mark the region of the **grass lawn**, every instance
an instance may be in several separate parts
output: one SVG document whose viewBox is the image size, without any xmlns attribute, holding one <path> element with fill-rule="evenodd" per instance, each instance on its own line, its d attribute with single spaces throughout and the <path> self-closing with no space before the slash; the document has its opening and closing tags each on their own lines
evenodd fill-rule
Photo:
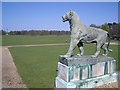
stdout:
<svg viewBox="0 0 120 90">
<path fill-rule="evenodd" d="M 54 35 L 46 35 L 42 36 L 38 35 L 33 36 L 27 35 L 4 35 L 2 38 L 2 44 L 3 46 L 14 45 L 24 45 L 39 44 L 45 44 L 60 43 L 65 43 L 66 39 L 69 43 L 70 38 L 69 40 L 70 36 L 68 35 L 59 35 L 61 36 Z"/>
<path fill-rule="evenodd" d="M 19 73 L 22 78 L 24 83 L 26 84 L 28 88 L 53 88 L 54 86 L 55 78 L 57 75 L 57 64 L 59 55 L 61 55 L 65 54 L 69 46 L 67 45 L 65 46 L 50 46 L 34 47 L 15 47 L 9 48 L 10 51 L 13 57 L 15 63 L 17 67 Z M 92 45 L 86 45 L 84 46 L 85 50 L 85 54 L 93 54 L 95 52 L 95 48 L 96 48 L 94 44 L 90 44 Z M 117 64 L 120 64 L 118 62 L 118 46 L 112 46 L 111 44 L 111 49 L 114 51 L 107 55 L 113 57 L 117 60 Z M 74 52 L 75 54 L 78 53 L 78 49 L 76 48 Z M 120 65 L 119 66 L 120 68 Z"/>
<path fill-rule="evenodd" d="M 58 35 L 60 36 L 54 35 L 46 35 L 42 36 L 38 35 L 33 36 L 27 35 L 3 35 L 2 38 L 2 44 L 3 46 L 16 45 L 24 45 L 39 44 L 45 44 L 60 43 L 65 43 L 66 39 L 69 43 L 70 39 L 70 35 Z M 120 41 L 115 40 L 111 40 L 111 42 L 119 42 L 120 44 Z"/>
</svg>

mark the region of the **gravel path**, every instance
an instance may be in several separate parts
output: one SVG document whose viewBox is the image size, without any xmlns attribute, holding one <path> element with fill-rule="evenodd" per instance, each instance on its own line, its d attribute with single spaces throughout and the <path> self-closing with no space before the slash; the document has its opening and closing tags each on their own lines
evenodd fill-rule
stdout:
<svg viewBox="0 0 120 90">
<path fill-rule="evenodd" d="M 120 80 L 120 71 L 118 74 L 118 82 L 116 82 L 109 84 L 105 84 L 101 86 L 97 87 L 98 88 L 119 88 L 119 90 L 120 90 L 120 82 L 119 84 Z"/>
<path fill-rule="evenodd" d="M 27 45 L 16 45 L 6 46 L 9 47 L 25 47 L 38 46 L 53 46 L 66 45 L 70 45 L 67 43 L 60 43 L 56 44 L 39 44 Z"/>
<path fill-rule="evenodd" d="M 24 85 L 17 71 L 16 67 L 14 63 L 11 55 L 8 49 L 9 48 L 3 47 L 2 50 L 2 88 L 25 88 L 26 87 L 25 84 Z"/>
<path fill-rule="evenodd" d="M 39 44 L 27 45 L 11 45 L 6 47 L 25 47 L 38 46 L 54 46 L 65 45 L 69 45 L 69 43 L 60 43 L 56 44 Z M 120 43 L 114 42 L 109 43 L 112 45 L 120 45 Z M 106 42 L 106 44 L 107 44 L 107 43 Z"/>
<path fill-rule="evenodd" d="M 95 87 L 98 88 L 118 88 L 118 83 L 116 81 L 115 83 L 107 84 L 101 85 L 103 86 Z"/>
</svg>

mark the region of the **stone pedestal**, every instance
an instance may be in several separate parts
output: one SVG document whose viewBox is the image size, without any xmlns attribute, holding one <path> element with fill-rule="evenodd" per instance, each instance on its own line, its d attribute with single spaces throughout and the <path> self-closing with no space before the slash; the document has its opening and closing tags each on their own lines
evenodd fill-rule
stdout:
<svg viewBox="0 0 120 90">
<path fill-rule="evenodd" d="M 114 58 L 109 57 L 105 56 L 101 56 L 103 55 L 96 57 L 98 58 L 93 58 L 90 56 L 76 56 L 78 55 L 68 58 L 66 58 L 61 55 L 59 58 L 58 67 L 58 76 L 56 78 L 56 88 L 90 88 L 97 87 L 97 86 L 109 83 L 116 82 L 117 80 L 117 75 L 115 71 L 116 67 L 116 60 L 115 62 Z"/>
</svg>

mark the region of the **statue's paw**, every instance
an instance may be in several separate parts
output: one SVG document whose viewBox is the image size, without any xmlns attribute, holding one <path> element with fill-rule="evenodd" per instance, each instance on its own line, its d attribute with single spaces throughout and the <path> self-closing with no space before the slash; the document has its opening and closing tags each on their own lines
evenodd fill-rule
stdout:
<svg viewBox="0 0 120 90">
<path fill-rule="evenodd" d="M 102 54 L 103 56 L 107 56 L 107 54 Z"/>
<path fill-rule="evenodd" d="M 83 53 L 79 54 L 82 56 L 83 56 Z"/>
<path fill-rule="evenodd" d="M 112 52 L 112 49 L 109 49 L 109 52 Z"/>
<path fill-rule="evenodd" d="M 63 57 L 68 58 L 72 56 L 65 54 L 67 55 L 63 55 Z"/>
<path fill-rule="evenodd" d="M 95 55 L 90 56 L 93 58 L 94 58 L 98 57 Z"/>
<path fill-rule="evenodd" d="M 80 56 L 82 55 L 78 54 L 76 55 Z"/>
<path fill-rule="evenodd" d="M 63 57 L 68 57 L 68 55 L 63 55 Z"/>
<path fill-rule="evenodd" d="M 83 54 L 76 54 L 79 56 L 83 56 Z"/>
</svg>

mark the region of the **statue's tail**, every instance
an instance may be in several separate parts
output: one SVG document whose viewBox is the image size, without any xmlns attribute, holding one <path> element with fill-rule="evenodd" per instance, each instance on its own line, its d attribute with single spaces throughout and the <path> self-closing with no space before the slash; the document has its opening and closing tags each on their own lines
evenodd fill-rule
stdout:
<svg viewBox="0 0 120 90">
<path fill-rule="evenodd" d="M 107 48 L 109 52 L 112 52 L 112 49 L 109 49 L 110 42 L 111 38 L 110 40 L 110 34 L 108 32 L 107 35 L 108 43 Z"/>
</svg>

